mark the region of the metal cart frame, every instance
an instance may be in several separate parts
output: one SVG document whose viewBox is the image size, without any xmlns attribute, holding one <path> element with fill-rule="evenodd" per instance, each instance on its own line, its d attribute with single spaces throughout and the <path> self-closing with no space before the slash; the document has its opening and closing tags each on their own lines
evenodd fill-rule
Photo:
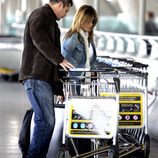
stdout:
<svg viewBox="0 0 158 158">
<path fill-rule="evenodd" d="M 75 152 L 74 158 L 80 158 L 93 157 L 97 158 L 108 157 L 112 158 L 131 157 L 135 154 L 135 157 L 148 158 L 150 151 L 150 138 L 148 134 L 148 129 L 147 106 L 148 102 L 147 95 L 147 82 L 148 76 L 147 69 L 148 65 L 142 64 L 130 59 L 131 60 L 124 59 L 105 57 L 98 57 L 99 65 L 90 70 L 86 69 L 76 69 L 71 71 L 94 72 L 97 74 L 92 80 L 91 76 L 85 76 L 81 79 L 85 81 L 80 83 L 75 83 L 72 77 L 64 82 L 64 90 L 66 98 L 65 105 L 65 114 L 63 136 L 63 145 L 67 142 L 67 138 L 69 139 L 72 145 Z M 102 103 L 97 105 L 98 106 L 105 104 L 105 106 L 109 100 L 115 100 L 115 108 L 111 110 L 116 112 L 114 113 L 104 110 L 103 106 L 101 111 L 105 113 L 110 114 L 109 116 L 115 118 L 115 122 L 113 123 L 109 121 L 106 117 L 102 118 L 101 122 L 103 122 L 102 126 L 108 122 L 114 127 L 110 132 L 110 126 L 108 126 L 109 130 L 107 133 L 110 133 L 109 135 L 104 134 L 106 133 L 102 128 L 104 135 L 95 134 L 101 132 L 99 131 L 95 133 L 87 134 L 85 128 L 87 127 L 85 125 L 79 130 L 77 129 L 79 123 L 81 126 L 81 123 L 86 124 L 88 119 L 83 119 L 78 117 L 86 117 L 82 114 L 84 106 L 81 100 L 85 103 L 91 108 L 89 110 L 94 107 L 90 105 L 98 100 Z M 77 148 L 74 143 L 73 138 L 79 138 L 77 139 L 87 138 L 91 139 L 93 146 L 91 151 L 85 153 L 79 154 Z M 78 96 L 75 90 L 76 86 L 80 86 L 82 93 Z M 72 113 L 82 104 L 80 111 L 82 115 L 76 113 Z M 89 119 L 95 127 L 99 124 L 100 120 L 96 121 Z M 72 115 L 76 116 L 76 122 L 72 119 Z M 112 107 L 114 105 L 108 105 Z M 74 127 L 71 125 L 74 123 Z M 104 103 L 105 99 L 107 101 Z M 111 104 L 114 104 L 112 101 Z"/>
</svg>

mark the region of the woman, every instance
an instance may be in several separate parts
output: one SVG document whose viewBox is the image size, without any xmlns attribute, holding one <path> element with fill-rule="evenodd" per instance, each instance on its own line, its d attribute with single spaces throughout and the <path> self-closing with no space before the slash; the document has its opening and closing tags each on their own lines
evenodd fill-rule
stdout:
<svg viewBox="0 0 158 158">
<path fill-rule="evenodd" d="M 98 20 L 98 18 L 97 14 L 95 10 L 92 6 L 88 5 L 82 5 L 76 13 L 73 20 L 72 24 L 68 32 L 67 32 L 63 41 L 62 49 L 62 53 L 65 58 L 72 64 L 77 68 L 89 68 L 93 65 L 96 58 L 96 51 L 95 46 L 93 40 L 93 30 Z M 85 74 L 81 72 L 70 72 L 69 76 L 81 76 Z"/>
<path fill-rule="evenodd" d="M 86 5 L 82 5 L 76 13 L 73 20 L 72 24 L 69 30 L 66 34 L 63 43 L 62 47 L 62 51 L 61 51 L 63 55 L 74 67 L 79 68 L 89 68 L 94 64 L 96 57 L 96 52 L 93 40 L 93 30 L 98 20 L 97 14 L 95 10 L 92 6 Z M 91 140 L 89 139 L 77 139 L 76 138 L 75 143 L 80 154 L 89 151 L 91 151 Z M 78 72 L 74 71 L 69 73 L 70 77 L 76 81 L 77 84 L 80 80 L 80 79 L 75 78 L 71 76 L 81 76 L 86 75 L 82 72 Z M 80 95 L 80 88 L 81 87 L 77 86 L 77 94 Z"/>
</svg>

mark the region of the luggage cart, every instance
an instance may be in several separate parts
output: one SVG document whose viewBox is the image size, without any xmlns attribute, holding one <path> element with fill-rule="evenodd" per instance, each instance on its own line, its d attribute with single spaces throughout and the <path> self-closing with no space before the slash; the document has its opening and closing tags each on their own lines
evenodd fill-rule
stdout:
<svg viewBox="0 0 158 158">
<path fill-rule="evenodd" d="M 63 144 L 66 144 L 68 138 L 70 140 L 73 147 L 75 154 L 71 157 L 76 158 L 85 158 L 89 157 L 100 158 L 123 158 L 121 157 L 130 158 L 148 158 L 150 151 L 150 138 L 148 132 L 148 127 L 147 106 L 148 102 L 147 93 L 148 89 L 147 88 L 148 77 L 147 68 L 149 66 L 135 61 L 131 59 L 123 59 L 107 57 L 99 57 L 99 64 L 94 66 L 92 70 L 78 69 L 73 71 L 92 71 L 97 72 L 96 79 L 86 82 L 86 79 L 84 78 L 85 81 L 78 84 L 72 78 L 64 83 L 64 87 L 66 99 L 66 103 L 65 118 L 63 136 Z M 79 153 L 76 145 L 73 140 L 74 138 L 81 139 L 87 139 L 87 138 L 91 140 L 91 151 L 83 153 Z M 80 86 L 81 93 L 78 97 L 75 90 L 77 86 Z M 93 112 L 96 112 L 95 118 L 91 117 Z M 101 109 L 96 111 L 94 104 Z M 87 105 L 87 108 L 84 107 Z M 101 124 L 101 126 L 97 127 Z"/>
<path fill-rule="evenodd" d="M 97 72 L 97 76 L 92 78 L 86 76 L 80 80 L 84 80 L 84 82 L 76 83 L 71 76 L 71 79 L 64 82 L 64 92 L 66 97 L 65 106 L 65 114 L 63 136 L 63 144 L 67 144 L 68 141 L 71 142 L 71 146 L 73 147 L 74 154 L 70 156 L 75 158 L 79 158 L 94 157 L 98 158 L 101 157 L 106 157 L 110 156 L 114 158 L 118 158 L 118 149 L 119 151 L 118 142 L 118 124 L 119 102 L 119 79 L 116 77 L 109 81 L 101 76 L 102 72 L 106 73 L 105 70 L 101 71 L 97 70 L 93 70 L 96 74 Z M 90 140 L 90 151 L 83 153 L 82 151 L 78 151 L 78 147 L 83 144 L 76 144 L 74 140 L 77 140 L 75 139 Z M 71 71 L 74 71 L 94 72 L 92 70 L 80 69 L 76 69 Z M 102 93 L 106 91 L 109 92 L 110 96 L 101 96 L 101 92 Z M 80 92 L 76 91 L 78 85 Z M 114 70 L 112 73 L 116 73 Z M 86 148 L 87 146 L 83 147 Z"/>
<path fill-rule="evenodd" d="M 113 68 L 118 70 L 118 75 L 120 80 L 120 84 L 119 107 L 119 142 L 120 148 L 119 157 L 128 157 L 131 155 L 135 155 L 135 157 L 146 158 L 150 157 L 149 156 L 150 150 L 150 138 L 148 132 L 148 89 L 147 85 L 148 81 L 147 65 L 137 62 L 130 58 L 130 59 L 111 58 L 109 57 L 103 57 L 99 59 L 99 60 L 109 67 Z M 107 74 L 109 75 L 104 75 L 106 79 L 107 77 L 112 78 L 115 76 L 111 75 Z M 126 148 L 128 147 L 132 147 L 130 149 Z M 106 93 L 102 94 L 106 96 Z"/>
</svg>

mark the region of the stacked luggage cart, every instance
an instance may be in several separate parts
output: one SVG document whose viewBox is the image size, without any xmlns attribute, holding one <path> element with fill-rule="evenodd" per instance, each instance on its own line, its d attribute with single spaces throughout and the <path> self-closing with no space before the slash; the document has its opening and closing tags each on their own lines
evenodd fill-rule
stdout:
<svg viewBox="0 0 158 158">
<path fill-rule="evenodd" d="M 148 65 L 137 62 L 132 59 L 128 59 L 105 57 L 98 57 L 95 66 L 89 70 L 87 69 L 75 69 L 70 71 L 80 71 L 85 74 L 82 78 L 78 76 L 65 77 L 64 86 L 64 92 L 66 97 L 65 106 L 65 115 L 63 133 L 63 144 L 67 146 L 69 144 L 70 157 L 77 158 L 107 158 L 119 158 L 123 157 L 144 158 L 148 158 L 150 151 L 150 138 L 148 134 L 148 117 L 147 106 L 148 102 L 147 95 L 148 97 L 147 82 L 148 76 L 147 69 Z M 84 148 L 90 148 L 90 151 L 80 151 L 80 146 L 83 146 L 83 142 L 78 140 L 90 140 Z M 80 82 L 76 82 L 76 78 L 80 78 Z M 90 71 L 95 76 L 88 75 Z"/>
</svg>

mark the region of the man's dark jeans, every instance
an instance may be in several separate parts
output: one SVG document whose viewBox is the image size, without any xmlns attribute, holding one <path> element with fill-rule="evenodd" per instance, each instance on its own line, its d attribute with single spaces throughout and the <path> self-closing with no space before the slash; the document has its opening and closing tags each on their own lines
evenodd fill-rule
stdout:
<svg viewBox="0 0 158 158">
<path fill-rule="evenodd" d="M 53 90 L 51 84 L 48 83 L 44 81 L 31 79 L 29 79 L 24 82 L 25 89 L 27 93 L 29 99 L 31 103 L 32 107 L 34 111 L 34 126 L 32 138 L 30 144 L 28 153 L 27 158 L 45 158 L 49 148 L 49 146 L 54 128 L 55 124 L 55 120 L 54 103 L 54 95 Z"/>
</svg>

